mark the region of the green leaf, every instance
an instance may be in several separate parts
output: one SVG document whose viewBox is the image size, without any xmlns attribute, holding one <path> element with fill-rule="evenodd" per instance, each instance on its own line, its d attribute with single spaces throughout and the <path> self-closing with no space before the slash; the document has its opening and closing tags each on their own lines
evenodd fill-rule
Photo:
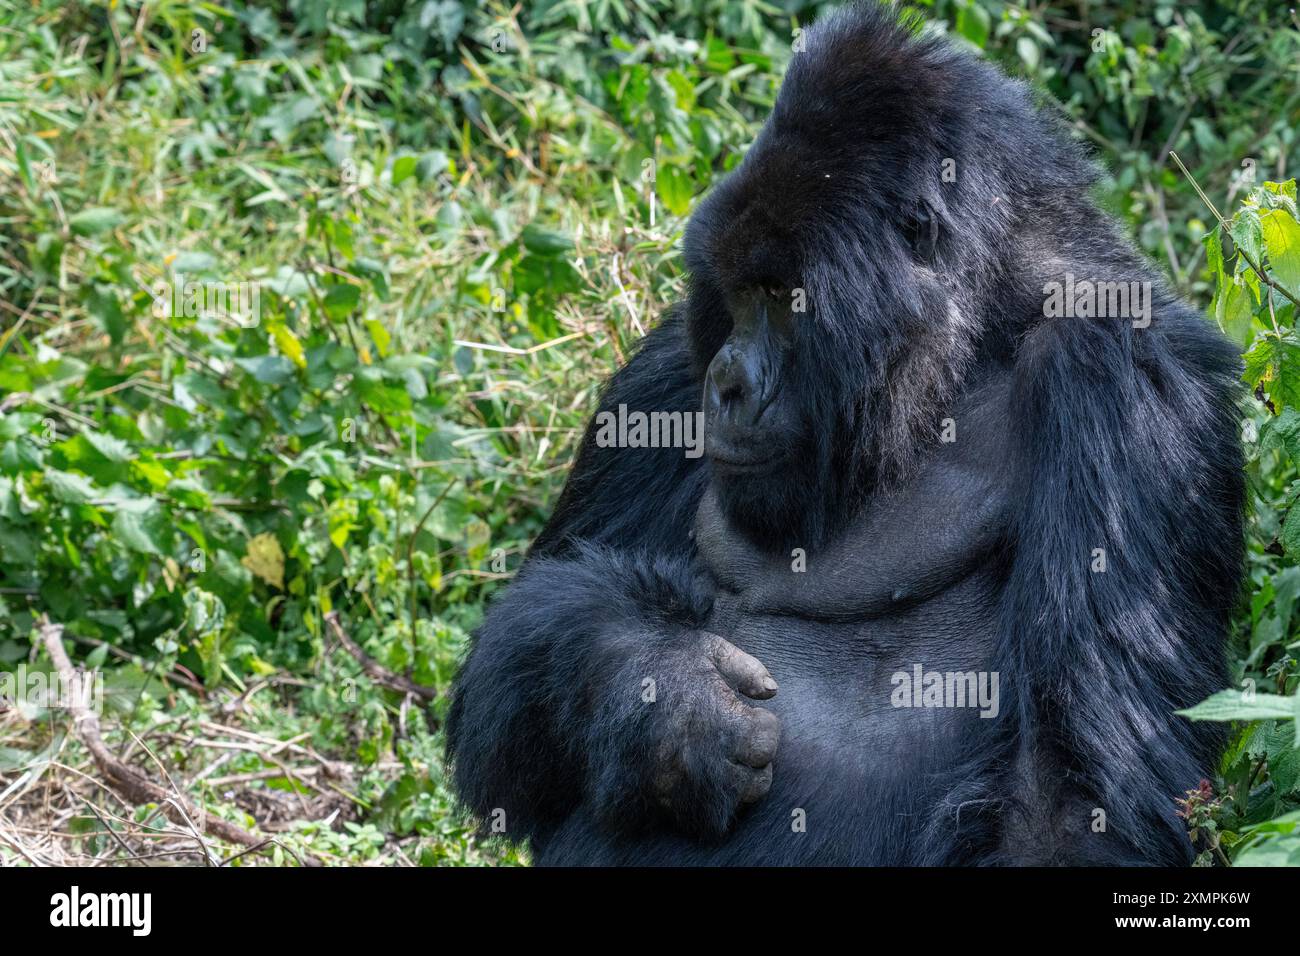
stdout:
<svg viewBox="0 0 1300 956">
<path fill-rule="evenodd" d="M 1294 811 L 1248 828 L 1248 833 L 1261 837 L 1233 860 L 1235 866 L 1276 866 L 1295 867 L 1300 866 L 1300 811 Z"/>
<path fill-rule="evenodd" d="M 199 638 L 218 633 L 225 627 L 226 608 L 219 597 L 201 588 L 195 587 L 186 590 L 183 600 L 186 607 L 186 623 Z"/>
<path fill-rule="evenodd" d="M 0 522 L 0 554 L 4 557 L 5 563 L 11 567 L 30 568 L 35 566 L 37 562 L 38 546 L 34 536 L 26 531 L 18 528 L 7 528 Z"/>
<path fill-rule="evenodd" d="M 1017 39 L 1016 48 L 1018 54 L 1030 72 L 1036 71 L 1041 58 L 1041 54 L 1038 44 L 1025 35 Z"/>
<path fill-rule="evenodd" d="M 1259 692 L 1248 694 L 1238 690 L 1222 690 L 1193 707 L 1175 712 L 1192 720 L 1223 721 L 1292 718 L 1296 711 L 1296 698 Z"/>
<path fill-rule="evenodd" d="M 457 0 L 427 0 L 420 8 L 419 25 L 421 30 L 427 30 L 431 27 L 436 27 L 434 34 L 441 38 L 444 50 L 450 53 L 455 47 L 455 42 L 463 30 L 466 8 Z"/>
<path fill-rule="evenodd" d="M 568 236 L 530 224 L 524 227 L 521 237 L 525 248 L 530 252 L 543 257 L 550 257 L 559 256 L 574 250 L 574 241 Z"/>
<path fill-rule="evenodd" d="M 69 218 L 69 227 L 74 234 L 81 236 L 94 236 L 110 230 L 117 227 L 125 218 L 118 210 L 106 207 L 90 207 L 79 212 Z"/>
<path fill-rule="evenodd" d="M 409 396 L 415 401 L 422 401 L 428 396 L 428 387 L 423 375 L 415 368 L 407 368 L 402 373 L 402 378 Z"/>
<path fill-rule="evenodd" d="M 209 252 L 189 250 L 180 252 L 171 263 L 171 268 L 174 275 L 184 275 L 189 276 L 196 273 L 205 273 L 213 271 L 218 263 L 216 257 Z"/>
<path fill-rule="evenodd" d="M 419 157 L 416 168 L 416 174 L 421 182 L 431 182 L 435 177 L 444 172 L 449 172 L 454 176 L 454 167 L 444 151 L 435 149 L 427 152 Z"/>
<path fill-rule="evenodd" d="M 68 503 L 77 504 L 86 503 L 97 496 L 97 491 L 88 479 L 78 474 L 50 469 L 45 469 L 44 478 L 55 498 Z"/>
<path fill-rule="evenodd" d="M 1268 253 L 1270 276 L 1291 294 L 1300 296 L 1300 224 L 1282 209 L 1273 209 L 1261 215 L 1264 242 Z"/>
<path fill-rule="evenodd" d="M 86 308 L 105 334 L 109 335 L 110 339 L 114 345 L 120 344 L 124 336 L 127 325 L 118 297 L 110 288 L 95 284 L 86 299 Z"/>
<path fill-rule="evenodd" d="M 466 553 L 471 565 L 480 565 L 486 560 L 491 544 L 491 527 L 480 518 L 473 518 L 466 527 Z"/>
<path fill-rule="evenodd" d="M 249 372 L 257 381 L 267 384 L 280 385 L 293 379 L 295 372 L 295 366 L 292 361 L 281 355 L 269 355 L 234 359 L 235 364 Z"/>
<path fill-rule="evenodd" d="M 112 530 L 116 539 L 130 550 L 151 555 L 160 556 L 164 553 L 160 542 L 161 534 L 159 526 L 162 518 L 160 509 L 152 506 L 146 509 L 130 508 L 120 508 L 113 517 Z"/>
<path fill-rule="evenodd" d="M 35 196 L 35 188 L 26 149 L 22 137 L 17 137 L 15 144 L 15 151 L 20 177 L 29 195 Z"/>
<path fill-rule="evenodd" d="M 324 304 L 327 315 L 333 320 L 340 321 L 347 318 L 356 308 L 360 299 L 360 287 L 349 283 L 345 283 L 333 286 L 324 297 Z"/>
<path fill-rule="evenodd" d="M 670 165 L 663 165 L 658 170 L 655 182 L 656 192 L 666 208 L 674 215 L 683 216 L 689 211 L 693 187 L 692 179 L 686 171 L 678 167 Z"/>
<path fill-rule="evenodd" d="M 1292 506 L 1288 511 L 1282 527 L 1280 538 L 1281 543 L 1288 555 L 1300 556 L 1300 504 Z"/>
<path fill-rule="evenodd" d="M 1275 402 L 1293 408 L 1300 408 L 1300 343 L 1293 332 L 1289 330 L 1280 335 L 1270 334 L 1260 335 L 1244 357 L 1245 369 L 1243 378 L 1251 387 L 1262 386 Z"/>
<path fill-rule="evenodd" d="M 1283 408 L 1276 417 L 1271 417 L 1261 426 L 1259 435 L 1260 447 L 1266 449 L 1277 447 L 1283 448 L 1293 461 L 1300 464 L 1300 412 L 1293 408 Z"/>
<path fill-rule="evenodd" d="M 192 478 L 181 478 L 171 482 L 166 487 L 167 495 L 186 507 L 204 511 L 211 509 L 211 497 L 206 488 Z"/>
<path fill-rule="evenodd" d="M 1201 239 L 1206 249 L 1207 263 L 1214 274 L 1217 282 L 1221 282 L 1223 277 L 1224 265 L 1222 246 L 1220 235 L 1221 227 L 1216 227 L 1208 231 Z"/>
<path fill-rule="evenodd" d="M 389 297 L 388 278 L 384 264 L 377 260 L 365 257 L 358 257 L 352 264 L 352 272 L 369 279 L 373 290 L 380 301 L 387 301 Z"/>
<path fill-rule="evenodd" d="M 391 175 L 391 183 L 395 187 L 415 174 L 419 160 L 416 156 L 408 155 L 397 158 L 393 161 Z"/>
<path fill-rule="evenodd" d="M 345 499 L 332 500 L 327 510 L 328 534 L 330 541 L 337 547 L 342 549 L 346 543 L 351 532 L 358 527 L 356 522 L 358 511 L 357 502 L 353 499 Z"/>
<path fill-rule="evenodd" d="M 735 55 L 724 39 L 715 36 L 711 36 L 706 40 L 704 64 L 707 70 L 720 74 L 727 73 L 735 67 L 736 63 Z"/>
<path fill-rule="evenodd" d="M 276 321 L 269 324 L 269 332 L 281 354 L 288 358 L 296 365 L 301 368 L 305 368 L 307 364 L 303 347 L 299 339 L 281 321 Z"/>
<path fill-rule="evenodd" d="M 981 48 L 986 48 L 990 32 L 990 14 L 978 3 L 969 1 L 957 9 L 955 24 L 957 32 Z"/>
<path fill-rule="evenodd" d="M 128 444 L 115 436 L 104 432 L 87 430 L 80 434 L 98 453 L 111 462 L 125 462 L 130 460 L 134 457 L 134 453 Z"/>
<path fill-rule="evenodd" d="M 1263 185 L 1263 189 L 1268 193 L 1274 196 L 1284 197 L 1288 198 L 1294 203 L 1297 199 L 1297 184 L 1295 179 L 1279 183 L 1277 182 L 1266 181 Z"/>
<path fill-rule="evenodd" d="M 1249 345 L 1255 334 L 1253 319 L 1254 313 L 1252 297 L 1246 286 L 1233 276 L 1222 279 L 1215 300 L 1215 317 L 1222 331 L 1243 349 Z"/>
<path fill-rule="evenodd" d="M 1245 206 L 1238 211 L 1231 223 L 1230 233 L 1239 252 L 1243 251 L 1248 254 L 1250 259 L 1256 263 L 1260 262 L 1264 248 L 1263 229 L 1258 209 L 1251 206 Z M 1238 263 L 1238 272 L 1248 264 L 1239 258 Z"/>
</svg>

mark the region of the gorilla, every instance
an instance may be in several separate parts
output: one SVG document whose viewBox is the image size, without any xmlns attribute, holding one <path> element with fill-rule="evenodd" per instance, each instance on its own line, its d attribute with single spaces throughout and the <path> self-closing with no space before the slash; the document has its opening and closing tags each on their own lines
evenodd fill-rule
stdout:
<svg viewBox="0 0 1300 956">
<path fill-rule="evenodd" d="M 866 3 L 815 24 L 791 62 L 773 111 L 742 163 L 699 204 L 683 237 L 689 290 L 606 385 L 599 409 L 703 416 L 704 456 L 661 447 L 609 447 L 592 421 L 555 510 L 513 583 L 492 603 L 456 681 L 448 725 L 448 759 L 463 803 L 550 865 L 1186 865 L 1195 853 L 1174 801 L 1211 773 L 1223 742 L 1213 728 L 1174 715 L 1225 685 L 1224 643 L 1242 572 L 1243 465 L 1237 436 L 1238 366 L 1234 349 L 1206 320 L 1176 297 L 1091 198 L 1097 168 L 1025 86 L 937 36 L 921 34 L 892 9 Z"/>
</svg>

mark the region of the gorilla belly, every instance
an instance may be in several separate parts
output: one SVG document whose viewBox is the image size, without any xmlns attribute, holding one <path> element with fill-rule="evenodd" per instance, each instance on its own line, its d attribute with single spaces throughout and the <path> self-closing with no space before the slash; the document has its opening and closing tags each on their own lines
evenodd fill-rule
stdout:
<svg viewBox="0 0 1300 956">
<path fill-rule="evenodd" d="M 742 811 L 732 831 L 719 843 L 703 844 L 665 832 L 615 839 L 593 826 L 590 813 L 581 811 L 543 843 L 540 864 L 650 865 L 707 864 L 915 865 L 953 863 L 954 833 L 971 833 L 964 843 L 981 840 L 991 803 L 985 762 L 992 749 L 992 729 L 1002 718 L 1001 686 L 990 665 L 999 586 L 995 575 L 981 570 L 928 601 L 866 621 L 825 622 L 746 610 L 743 593 L 719 593 L 707 628 L 763 661 L 781 689 L 764 705 L 781 717 L 782 733 L 769 794 Z"/>
</svg>

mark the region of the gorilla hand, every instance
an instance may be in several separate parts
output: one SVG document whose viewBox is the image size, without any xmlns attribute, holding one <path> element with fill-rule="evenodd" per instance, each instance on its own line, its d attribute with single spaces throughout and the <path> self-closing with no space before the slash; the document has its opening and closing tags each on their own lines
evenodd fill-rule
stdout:
<svg viewBox="0 0 1300 956">
<path fill-rule="evenodd" d="M 764 701 L 775 696 L 778 686 L 762 663 L 719 636 L 702 632 L 697 640 L 674 656 L 669 693 L 664 696 L 654 727 L 655 745 L 652 784 L 658 802 L 684 831 L 715 837 L 726 831 L 740 806 L 758 801 L 768 792 L 772 781 L 772 763 L 780 738 L 780 721 L 771 711 L 751 705 L 748 700 Z"/>
</svg>

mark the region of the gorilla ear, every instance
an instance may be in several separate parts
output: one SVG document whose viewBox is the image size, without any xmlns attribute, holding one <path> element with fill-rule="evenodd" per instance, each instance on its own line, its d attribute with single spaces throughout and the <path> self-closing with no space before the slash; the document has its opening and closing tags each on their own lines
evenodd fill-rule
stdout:
<svg viewBox="0 0 1300 956">
<path fill-rule="evenodd" d="M 929 265 L 933 264 L 936 256 L 939 233 L 939 218 L 925 200 L 917 200 L 911 215 L 903 223 L 903 233 L 914 255 L 919 261 Z"/>
</svg>

